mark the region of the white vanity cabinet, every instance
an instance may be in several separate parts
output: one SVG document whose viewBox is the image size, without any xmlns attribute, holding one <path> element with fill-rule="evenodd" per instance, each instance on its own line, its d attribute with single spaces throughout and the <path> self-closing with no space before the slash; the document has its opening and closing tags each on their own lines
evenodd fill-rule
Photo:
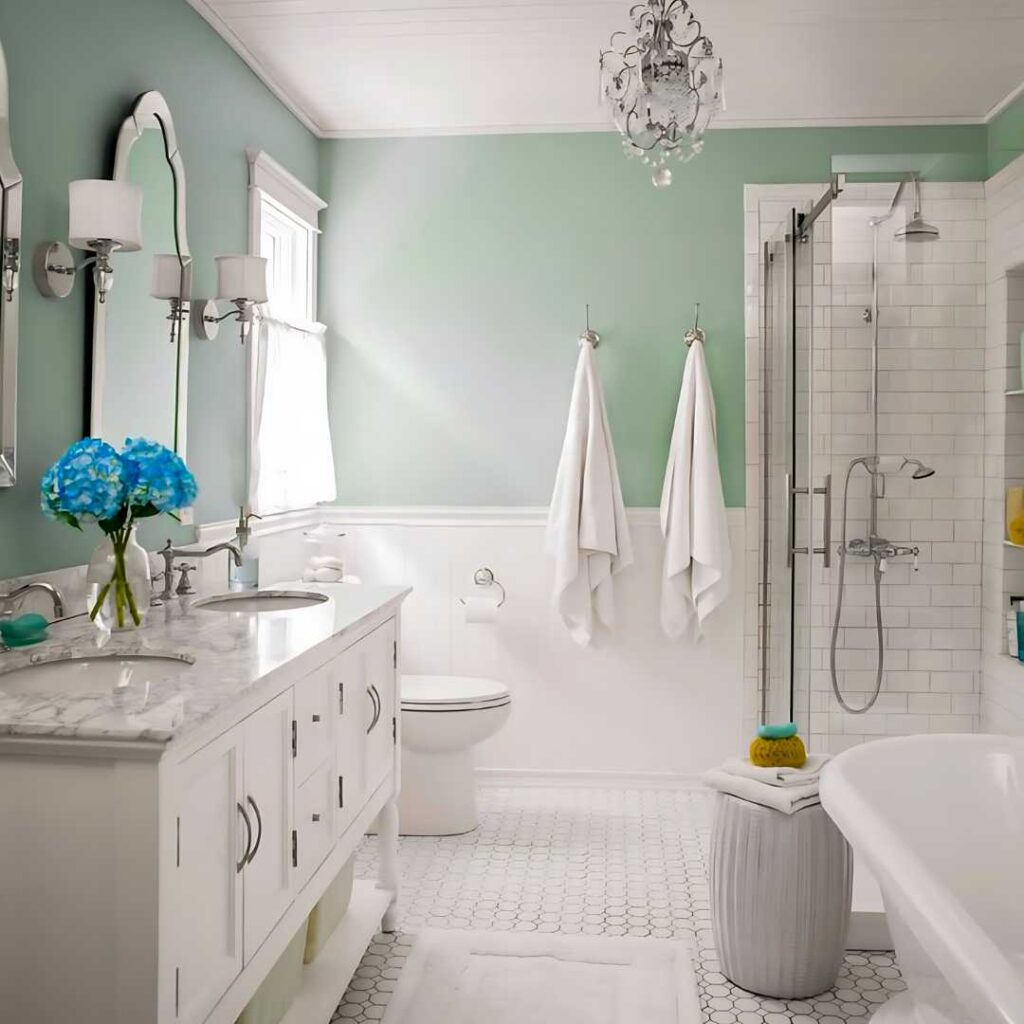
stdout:
<svg viewBox="0 0 1024 1024">
<path fill-rule="evenodd" d="M 398 749 L 391 717 L 396 705 L 394 651 L 400 590 L 381 609 L 289 663 L 274 682 L 245 694 L 234 711 L 175 746 L 14 742 L 0 736 L 0 817 L 15 842 L 0 841 L 0 888 L 6 924 L 0 930 L 0 1018 L 46 1024 L 73 1019 L 78 1024 L 232 1024 L 374 822 L 382 844 L 379 882 L 357 882 L 351 910 L 308 973 L 315 974 L 289 1019 L 325 1024 L 380 923 L 393 927 L 397 882 L 397 825 Z"/>
<path fill-rule="evenodd" d="M 368 790 L 375 789 L 390 770 L 393 762 L 393 753 L 397 740 L 396 694 L 397 638 L 394 619 L 380 627 L 364 640 L 365 685 L 371 704 L 367 726 L 365 768 L 366 772 L 365 785 Z"/>
</svg>

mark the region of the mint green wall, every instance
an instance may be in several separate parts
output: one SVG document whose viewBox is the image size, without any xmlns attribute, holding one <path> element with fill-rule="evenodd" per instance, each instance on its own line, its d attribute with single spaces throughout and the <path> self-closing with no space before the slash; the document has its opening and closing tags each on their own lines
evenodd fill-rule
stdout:
<svg viewBox="0 0 1024 1024">
<path fill-rule="evenodd" d="M 0 34 L 9 67 L 12 129 L 16 159 L 25 178 L 24 241 L 29 254 L 40 239 L 67 237 L 67 182 L 74 178 L 110 176 L 115 133 L 137 94 L 154 88 L 164 93 L 173 112 L 187 174 L 189 243 L 197 262 L 196 294 L 211 293 L 215 279 L 213 255 L 246 250 L 248 242 L 246 146 L 261 146 L 313 187 L 317 177 L 317 142 L 184 0 L 45 0 L 0 2 Z M 22 278 L 19 383 L 19 481 L 16 489 L 0 492 L 0 577 L 84 562 L 97 539 L 94 530 L 83 536 L 44 521 L 37 509 L 37 485 L 44 468 L 82 431 L 87 289 L 80 282 L 68 300 L 54 303 L 38 295 L 28 266 Z M 191 349 L 188 458 L 200 482 L 197 521 L 227 519 L 244 495 L 244 353 L 233 330 L 224 329 L 215 343 L 194 341 Z M 150 535 L 168 535 L 161 524 Z"/>
<path fill-rule="evenodd" d="M 654 190 L 643 167 L 624 158 L 616 135 L 573 134 L 341 141 L 321 145 L 320 189 L 328 203 L 321 246 L 320 317 L 330 328 L 330 388 L 339 495 L 342 504 L 479 505 L 544 505 L 550 493 L 564 428 L 585 303 L 591 303 L 591 323 L 603 338 L 598 353 L 626 501 L 633 505 L 657 505 L 685 355 L 681 339 L 699 300 L 717 403 L 722 467 L 728 505 L 742 505 L 744 495 L 743 183 L 826 182 L 834 154 L 945 154 L 926 161 L 931 177 L 968 180 L 985 178 L 986 138 L 984 126 L 858 129 L 725 130 L 710 133 L 703 154 L 678 170 L 671 189 Z"/>
<path fill-rule="evenodd" d="M 1024 153 L 1024 93 L 1020 93 L 988 126 L 987 138 L 988 150 L 988 174 L 992 175 Z"/>
</svg>

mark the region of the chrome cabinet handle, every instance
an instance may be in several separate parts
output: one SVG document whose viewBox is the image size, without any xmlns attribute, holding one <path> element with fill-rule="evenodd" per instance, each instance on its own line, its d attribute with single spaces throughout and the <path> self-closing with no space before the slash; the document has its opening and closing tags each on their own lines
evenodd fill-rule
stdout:
<svg viewBox="0 0 1024 1024">
<path fill-rule="evenodd" d="M 236 873 L 240 873 L 249 860 L 249 856 L 252 843 L 252 825 L 248 815 L 245 809 L 241 803 L 236 803 L 237 810 L 241 815 L 246 827 L 246 849 L 240 861 L 236 863 Z"/>
<path fill-rule="evenodd" d="M 263 829 L 262 818 L 258 807 L 251 795 L 247 795 L 246 799 L 251 806 L 255 814 L 257 823 L 258 831 L 255 842 L 251 852 L 248 856 L 247 863 L 251 863 L 259 849 L 262 839 Z"/>
<path fill-rule="evenodd" d="M 371 684 L 366 690 L 369 695 L 373 704 L 374 711 L 372 720 L 367 730 L 367 734 L 371 733 L 378 723 L 382 712 L 382 706 L 376 686 Z"/>
</svg>

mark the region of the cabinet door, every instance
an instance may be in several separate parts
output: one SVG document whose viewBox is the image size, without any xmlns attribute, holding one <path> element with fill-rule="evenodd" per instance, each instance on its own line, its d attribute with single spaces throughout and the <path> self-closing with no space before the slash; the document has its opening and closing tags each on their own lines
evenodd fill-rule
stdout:
<svg viewBox="0 0 1024 1024">
<path fill-rule="evenodd" d="M 290 689 L 245 720 L 242 726 L 244 733 L 244 806 L 251 820 L 254 833 L 252 847 L 243 873 L 245 906 L 244 923 L 244 949 L 246 963 L 259 947 L 291 903 L 293 891 L 293 828 L 292 819 L 293 797 L 293 695 Z"/>
<path fill-rule="evenodd" d="M 307 780 L 297 787 L 295 807 L 296 855 L 295 892 L 303 888 L 334 846 L 335 838 L 332 815 L 333 779 L 333 764 L 328 763 L 315 770 Z"/>
<path fill-rule="evenodd" d="M 395 622 L 391 619 L 361 642 L 367 646 L 366 659 L 367 672 L 366 683 L 372 706 L 367 724 L 366 780 L 365 789 L 367 794 L 372 793 L 393 767 L 396 730 L 396 669 L 397 655 Z"/>
<path fill-rule="evenodd" d="M 326 666 L 313 672 L 294 687 L 296 735 L 295 781 L 297 786 L 306 781 L 315 769 L 320 768 L 329 758 L 331 748 L 330 737 L 330 674 Z"/>
<path fill-rule="evenodd" d="M 179 767 L 172 787 L 176 836 L 171 905 L 167 910 L 172 917 L 167 964 L 174 974 L 176 1020 L 189 1024 L 204 1020 L 243 966 L 242 863 L 249 839 L 239 807 L 242 802 L 242 727 L 237 728 L 207 746 Z"/>
<path fill-rule="evenodd" d="M 366 691 L 366 648 L 363 641 L 346 650 L 327 667 L 334 706 L 334 743 L 335 747 L 334 798 L 334 825 L 336 835 L 340 836 L 347 828 L 362 805 L 364 790 L 364 768 L 366 741 L 366 709 L 370 702 Z"/>
</svg>

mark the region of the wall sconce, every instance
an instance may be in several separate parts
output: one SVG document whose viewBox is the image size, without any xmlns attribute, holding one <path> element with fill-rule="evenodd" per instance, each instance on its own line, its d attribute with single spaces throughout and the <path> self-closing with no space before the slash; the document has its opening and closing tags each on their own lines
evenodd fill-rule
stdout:
<svg viewBox="0 0 1024 1024">
<path fill-rule="evenodd" d="M 242 255 L 226 255 L 215 257 L 218 278 L 217 299 L 231 302 L 236 308 L 220 315 L 216 303 L 210 300 L 198 302 L 193 315 L 193 326 L 197 336 L 206 340 L 216 339 L 219 328 L 219 324 L 230 317 L 235 317 L 240 326 L 240 341 L 244 343 L 252 324 L 256 305 L 267 302 L 267 260 L 261 257 Z"/>
<path fill-rule="evenodd" d="M 190 257 L 180 257 L 176 254 L 160 254 L 153 257 L 153 272 L 151 290 L 152 297 L 169 302 L 170 310 L 167 320 L 171 322 L 170 339 L 172 344 L 176 341 L 182 323 L 189 317 L 189 302 L 191 291 L 192 266 Z"/>
<path fill-rule="evenodd" d="M 20 259 L 19 239 L 15 238 L 8 238 L 3 242 L 2 260 L 0 264 L 0 276 L 2 276 L 2 287 L 5 300 L 12 303 L 19 281 Z"/>
<path fill-rule="evenodd" d="M 104 303 L 113 283 L 113 268 L 109 260 L 114 251 L 136 252 L 142 248 L 142 190 L 140 186 L 126 182 L 101 179 L 71 181 L 69 188 L 69 245 L 95 254 L 76 266 L 67 246 L 58 241 L 44 242 L 35 251 L 34 274 L 38 290 L 47 298 L 64 298 L 72 291 L 77 271 L 92 265 L 95 285 L 99 302 Z"/>
</svg>

